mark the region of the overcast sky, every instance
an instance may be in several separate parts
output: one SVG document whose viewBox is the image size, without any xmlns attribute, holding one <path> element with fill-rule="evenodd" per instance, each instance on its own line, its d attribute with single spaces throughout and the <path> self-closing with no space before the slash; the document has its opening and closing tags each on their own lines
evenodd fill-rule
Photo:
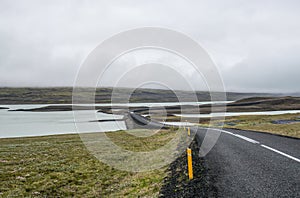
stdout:
<svg viewBox="0 0 300 198">
<path fill-rule="evenodd" d="M 209 53 L 221 72 L 227 91 L 292 92 L 299 92 L 300 78 L 300 1 L 294 0 L 256 0 L 247 1 L 239 0 L 209 0 L 205 1 L 197 0 L 159 0 L 155 1 L 143 0 L 130 1 L 124 0 L 91 1 L 77 0 L 25 0 L 0 0 L 0 86 L 72 86 L 74 82 L 78 69 L 89 53 L 104 40 L 117 33 L 128 29 L 149 26 L 166 27 L 184 33 L 202 45 Z"/>
</svg>

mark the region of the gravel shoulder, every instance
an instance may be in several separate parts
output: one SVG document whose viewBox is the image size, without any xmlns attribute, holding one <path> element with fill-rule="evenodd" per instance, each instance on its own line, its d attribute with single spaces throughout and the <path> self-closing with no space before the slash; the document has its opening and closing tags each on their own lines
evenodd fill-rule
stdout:
<svg viewBox="0 0 300 198">
<path fill-rule="evenodd" d="M 218 193 L 217 189 L 214 185 L 215 182 L 213 177 L 210 177 L 208 173 L 208 169 L 206 165 L 206 161 L 204 158 L 200 158 L 198 154 L 199 149 L 196 137 L 192 143 L 191 142 L 190 148 L 192 149 L 193 169 L 194 176 L 193 180 L 188 180 L 187 163 L 187 157 L 185 152 L 171 164 L 168 168 L 168 174 L 164 181 L 162 188 L 159 195 L 161 197 L 185 197 L 189 198 L 198 197 L 218 197 Z"/>
</svg>

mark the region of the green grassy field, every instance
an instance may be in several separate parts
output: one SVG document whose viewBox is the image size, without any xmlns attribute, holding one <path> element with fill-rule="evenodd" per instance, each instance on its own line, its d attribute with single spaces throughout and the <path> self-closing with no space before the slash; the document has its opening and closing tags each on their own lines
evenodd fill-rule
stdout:
<svg viewBox="0 0 300 198">
<path fill-rule="evenodd" d="M 157 197 L 164 179 L 167 174 L 167 167 L 152 171 L 146 172 L 135 173 L 117 170 L 101 162 L 91 155 L 82 142 L 78 134 L 72 135 L 58 135 L 39 137 L 15 138 L 0 139 L 0 196 L 3 197 L 122 197 L 126 196 L 135 197 Z M 113 140 L 118 145 L 128 150 L 137 151 L 147 151 L 156 149 L 162 146 L 172 139 L 175 133 L 171 131 L 163 130 L 150 137 L 135 137 L 123 131 L 107 133 L 107 136 Z"/>
<path fill-rule="evenodd" d="M 228 117 L 224 120 L 224 127 L 227 128 L 231 128 L 247 130 L 251 130 L 272 133 L 287 136 L 295 137 L 300 138 L 300 122 L 296 122 L 300 120 L 300 114 L 285 114 L 283 115 L 269 115 L 271 116 L 261 115 L 242 116 L 234 117 Z M 215 127 L 219 127 L 221 122 L 220 121 L 220 120 L 215 119 L 217 120 L 212 121 L 212 126 Z M 279 120 L 282 121 L 290 121 L 290 123 L 278 124 L 273 123 Z M 209 124 L 205 123 L 202 123 L 202 125 L 206 126 Z"/>
</svg>

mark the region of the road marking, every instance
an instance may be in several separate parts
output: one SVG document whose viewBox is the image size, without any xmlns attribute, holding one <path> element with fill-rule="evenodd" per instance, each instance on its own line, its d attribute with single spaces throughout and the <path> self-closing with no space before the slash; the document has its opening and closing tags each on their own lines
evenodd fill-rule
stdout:
<svg viewBox="0 0 300 198">
<path fill-rule="evenodd" d="M 229 134 L 237 137 L 247 141 L 251 143 L 258 144 L 259 144 L 259 142 L 250 138 L 246 137 L 241 135 L 235 134 L 231 132 L 219 129 L 214 129 L 214 130 Z"/>
<path fill-rule="evenodd" d="M 232 135 L 235 135 L 231 132 L 219 129 L 212 129 L 218 131 Z"/>
<path fill-rule="evenodd" d="M 227 131 L 219 129 L 212 129 L 214 130 L 229 134 L 234 136 L 245 140 L 252 143 L 256 144 L 260 144 L 260 146 L 261 146 L 272 151 L 284 156 L 300 163 L 300 159 L 297 158 L 287 154 L 275 149 L 268 146 L 264 145 L 257 141 L 247 137 L 240 135 Z"/>
<path fill-rule="evenodd" d="M 240 135 L 236 134 L 232 134 L 237 137 L 238 137 L 247 141 L 255 144 L 259 144 L 259 142 L 250 138 Z"/>
<path fill-rule="evenodd" d="M 277 153 L 289 158 L 296 161 L 300 163 L 300 159 L 297 158 L 289 155 L 280 151 L 273 148 L 269 147 L 265 145 L 260 145 L 263 147 Z"/>
</svg>

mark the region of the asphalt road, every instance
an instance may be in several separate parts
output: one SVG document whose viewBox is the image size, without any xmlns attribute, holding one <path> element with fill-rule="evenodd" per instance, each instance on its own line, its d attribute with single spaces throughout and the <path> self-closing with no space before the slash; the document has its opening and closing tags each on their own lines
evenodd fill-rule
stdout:
<svg viewBox="0 0 300 198">
<path fill-rule="evenodd" d="M 256 132 L 238 130 L 227 129 L 221 130 L 221 134 L 217 142 L 209 153 L 204 157 L 207 170 L 207 176 L 214 182 L 212 183 L 217 191 L 218 197 L 300 197 L 300 140 L 291 138 Z M 204 129 L 198 129 L 196 136 L 201 141 L 206 133 Z"/>
<path fill-rule="evenodd" d="M 221 133 L 216 143 L 207 155 L 202 158 L 205 162 L 204 166 L 207 170 L 205 174 L 205 178 L 209 178 L 210 184 L 214 186 L 209 189 L 215 189 L 218 197 L 300 197 L 300 139 L 292 138 L 257 132 L 228 129 L 222 130 L 218 129 L 214 129 L 215 132 L 222 132 Z M 196 133 L 196 137 L 200 148 L 206 134 L 206 129 L 194 127 L 191 130 Z M 135 122 L 151 125 L 155 127 L 162 126 L 151 122 L 150 124 L 146 119 L 139 115 L 131 112 L 130 115 Z M 204 163 L 195 161 L 192 163 Z M 194 197 L 200 197 L 195 194 Z"/>
</svg>

